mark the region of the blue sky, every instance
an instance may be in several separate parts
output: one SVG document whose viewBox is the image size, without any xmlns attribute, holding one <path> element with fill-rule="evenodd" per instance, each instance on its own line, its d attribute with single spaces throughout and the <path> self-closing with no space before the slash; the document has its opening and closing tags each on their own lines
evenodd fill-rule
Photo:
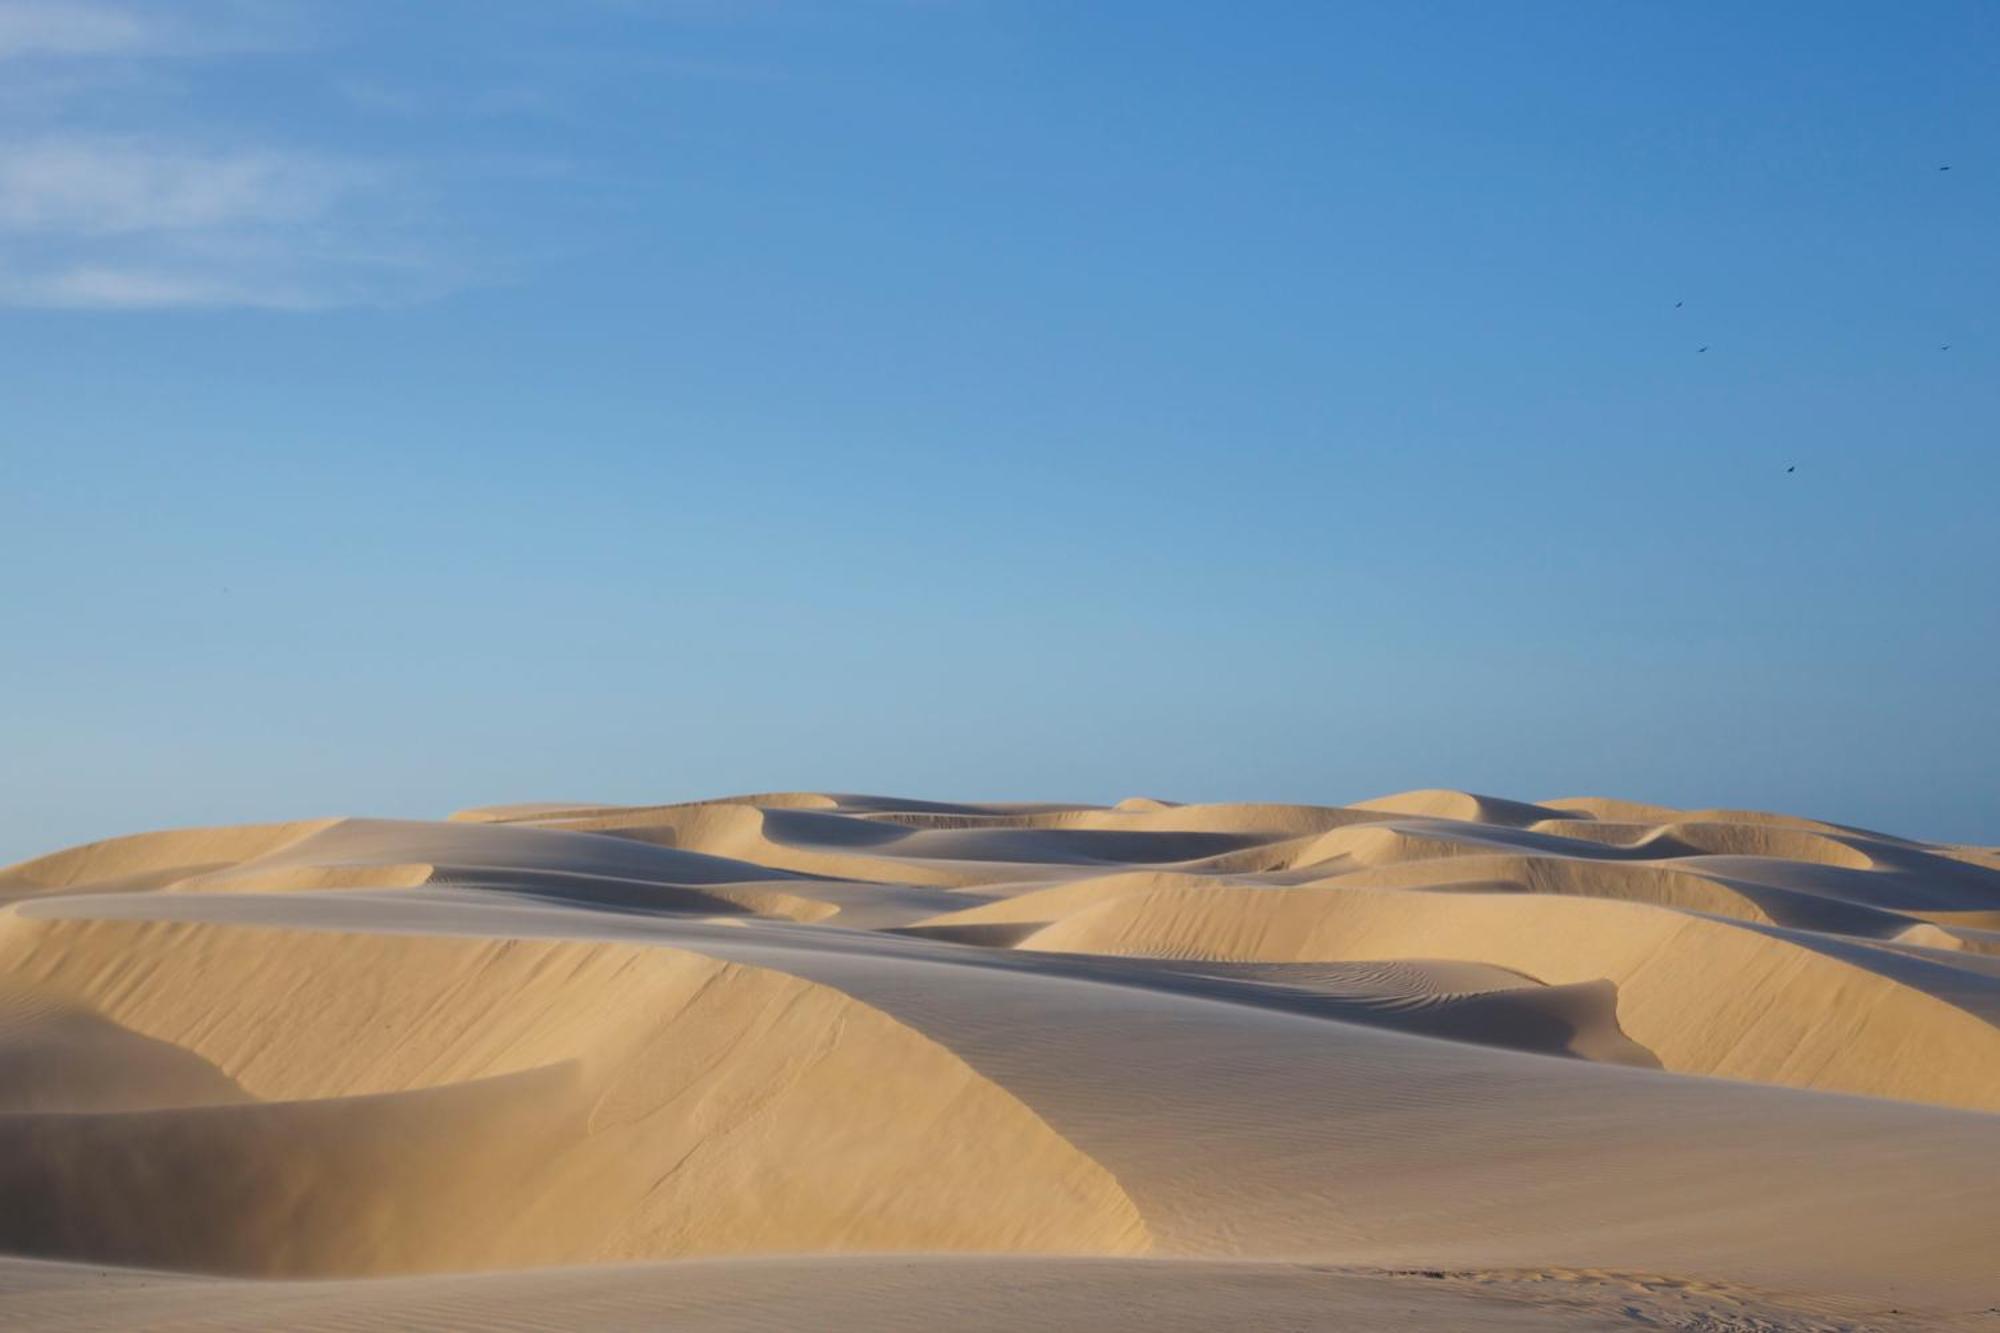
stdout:
<svg viewBox="0 0 2000 1333">
<path fill-rule="evenodd" d="M 998 0 L 0 1 L 0 860 L 141 826 L 341 813 L 422 814 L 513 798 L 657 800 L 796 786 L 980 798 L 1350 799 L 1418 785 L 1778 808 L 1924 836 L 2000 842 L 2000 158 L 2000 9 L 1990 4 L 1213 3 Z"/>
</svg>

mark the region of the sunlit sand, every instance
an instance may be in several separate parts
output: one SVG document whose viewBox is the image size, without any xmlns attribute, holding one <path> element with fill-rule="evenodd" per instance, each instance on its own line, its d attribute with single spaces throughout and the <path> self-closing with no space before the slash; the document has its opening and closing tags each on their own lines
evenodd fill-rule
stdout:
<svg viewBox="0 0 2000 1333">
<path fill-rule="evenodd" d="M 135 834 L 0 869 L 0 1319 L 65 1330 L 104 1326 L 858 1328 L 2000 1328 L 2000 854 L 1771 814 L 1566 799 L 1530 803 L 1430 790 L 1335 807 L 1252 804 L 986 805 L 795 793 L 645 807 L 550 803 L 465 811 L 448 822 L 332 820 Z"/>
</svg>

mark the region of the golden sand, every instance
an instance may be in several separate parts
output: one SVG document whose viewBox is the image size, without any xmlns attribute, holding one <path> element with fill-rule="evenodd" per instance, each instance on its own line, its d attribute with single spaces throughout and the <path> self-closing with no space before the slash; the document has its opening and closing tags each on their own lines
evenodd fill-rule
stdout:
<svg viewBox="0 0 2000 1333">
<path fill-rule="evenodd" d="M 471 810 L 444 822 L 336 820 L 136 834 L 0 869 L 0 1285 L 0 1322 L 61 1329 L 132 1327 L 1212 1328 L 2000 1328 L 2000 857 L 1798 818 L 1590 799 L 1525 802 L 1416 791 L 1337 808 L 1261 804 L 975 805 L 793 792 L 648 808 L 556 803 Z"/>
</svg>

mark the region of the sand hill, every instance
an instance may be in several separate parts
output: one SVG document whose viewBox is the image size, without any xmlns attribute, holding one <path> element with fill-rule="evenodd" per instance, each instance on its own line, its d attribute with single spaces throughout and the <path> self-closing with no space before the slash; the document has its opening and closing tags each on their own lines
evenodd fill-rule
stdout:
<svg viewBox="0 0 2000 1333">
<path fill-rule="evenodd" d="M 1005 1328 L 2000 1329 L 2000 854 L 1766 813 L 1416 791 L 1342 806 L 973 804 L 786 792 L 662 806 L 549 803 L 468 810 L 444 822 L 341 819 L 140 834 L 62 851 L 0 872 L 0 1324 L 46 1327 L 350 1327 Z"/>
</svg>

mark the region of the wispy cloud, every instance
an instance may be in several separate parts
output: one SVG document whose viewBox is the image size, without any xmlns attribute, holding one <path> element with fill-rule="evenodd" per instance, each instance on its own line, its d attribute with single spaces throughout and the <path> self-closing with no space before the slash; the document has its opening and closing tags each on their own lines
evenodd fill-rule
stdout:
<svg viewBox="0 0 2000 1333">
<path fill-rule="evenodd" d="M 0 5 L 0 61 L 33 56 L 63 56 L 129 54 L 147 48 L 158 36 L 154 25 L 136 11 L 99 4 L 60 2 L 56 0 L 10 0 Z"/>
<path fill-rule="evenodd" d="M 386 283 L 382 268 L 372 266 L 337 279 L 334 268 L 324 264 L 304 269 L 292 258 L 252 255 L 225 261 L 219 256 L 190 256 L 177 263 L 152 254 L 140 263 L 92 262 L 15 274 L 0 272 L 0 303 L 20 308 L 134 311 L 215 308 L 309 311 L 368 305 L 394 305 L 429 296 L 449 286 L 430 263 L 414 264 L 402 282 Z"/>
<path fill-rule="evenodd" d="M 154 269 L 127 269 L 97 265 L 46 272 L 11 281 L 0 279 L 0 292 L 20 306 L 79 309 L 158 309 L 182 307 L 231 305 L 270 308 L 309 308 L 283 299 L 282 290 L 262 282 L 246 288 L 226 278 L 187 273 L 171 274 Z"/>
<path fill-rule="evenodd" d="M 265 148 L 234 149 L 145 138 L 71 136 L 0 145 L 0 236 L 8 241 L 0 271 L 0 303 L 36 306 L 160 309 L 198 305 L 298 309 L 399 300 L 427 286 L 421 255 L 399 233 L 405 230 L 406 203 L 400 174 L 383 166 Z"/>
<path fill-rule="evenodd" d="M 0 61 L 126 57 L 186 57 L 290 48 L 303 40 L 307 27 L 304 12 L 288 0 L 181 0 L 134 5 L 92 0 L 0 0 Z"/>
<path fill-rule="evenodd" d="M 387 163 L 339 157 L 177 115 L 173 126 L 120 130 L 118 122 L 146 120 L 163 76 L 197 83 L 215 62 L 285 48 L 303 29 L 297 10 L 282 0 L 191 0 L 171 6 L 40 0 L 0 0 L 0 81 L 53 74 L 48 87 L 90 89 L 88 98 L 60 99 L 20 115 L 0 99 L 0 305 L 144 309 L 232 306 L 292 309 L 397 301 L 436 290 L 441 273 L 427 269 L 411 223 L 417 212 L 408 174 Z"/>
<path fill-rule="evenodd" d="M 0 146 L 0 227 L 20 232 L 54 232 L 90 236 L 302 223 L 324 217 L 338 202 L 384 180 L 384 171 L 302 154 L 263 150 L 232 150 L 139 138 L 66 137 Z"/>
</svg>

